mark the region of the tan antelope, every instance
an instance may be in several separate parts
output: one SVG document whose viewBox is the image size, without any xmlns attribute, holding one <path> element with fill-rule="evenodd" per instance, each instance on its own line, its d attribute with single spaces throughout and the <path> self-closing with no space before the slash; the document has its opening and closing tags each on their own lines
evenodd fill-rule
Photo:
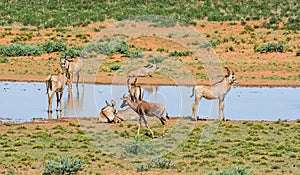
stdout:
<svg viewBox="0 0 300 175">
<path fill-rule="evenodd" d="M 142 101 L 144 96 L 144 89 L 140 86 L 138 86 L 136 85 L 137 79 L 136 77 L 132 84 L 130 81 L 130 78 L 127 79 L 128 90 L 132 101 L 139 102 L 137 101 Z"/>
<path fill-rule="evenodd" d="M 73 59 L 67 58 L 61 58 L 60 60 L 60 64 L 63 70 L 64 72 L 65 70 L 68 80 L 68 84 L 71 89 L 72 87 L 74 76 L 75 73 L 76 77 L 76 86 L 78 86 L 78 82 L 80 77 L 80 72 L 83 66 L 83 62 L 82 58 L 78 57 Z"/>
<path fill-rule="evenodd" d="M 67 82 L 67 79 L 63 71 L 61 71 L 58 69 L 57 68 L 58 73 L 56 74 L 52 74 L 47 77 L 45 81 L 47 90 L 48 98 L 48 112 L 51 113 L 52 113 L 52 102 L 54 95 L 55 94 L 56 94 L 57 104 L 56 110 L 58 111 L 58 110 L 62 111 L 62 100 L 63 92 Z M 58 109 L 58 106 L 60 106 L 60 109 Z"/>
<path fill-rule="evenodd" d="M 139 135 L 141 124 L 142 126 L 142 120 L 143 120 L 145 125 L 149 130 L 151 134 L 152 138 L 154 138 L 154 134 L 152 130 L 150 128 L 147 121 L 147 116 L 155 116 L 160 120 L 163 125 L 162 136 L 164 136 L 165 129 L 166 125 L 166 120 L 163 116 L 163 115 L 165 112 L 165 105 L 158 103 L 150 103 L 144 100 L 139 102 L 132 101 L 130 97 L 128 95 L 127 97 L 123 96 L 124 97 L 120 99 L 124 101 L 123 102 L 120 107 L 122 108 L 126 106 L 128 106 L 139 115 L 139 124 L 137 133 L 137 137 Z M 168 114 L 166 111 L 166 118 L 169 119 Z"/>
<path fill-rule="evenodd" d="M 111 105 L 108 101 L 104 101 L 106 102 L 106 106 L 102 108 L 100 113 L 99 114 L 99 120 L 100 122 L 102 117 L 103 118 L 107 119 L 107 122 L 110 123 L 118 123 L 123 120 L 122 118 L 118 117 L 116 110 L 116 103 L 113 99 L 111 102 Z"/>
<path fill-rule="evenodd" d="M 223 79 L 218 82 L 217 82 L 210 86 L 200 85 L 195 86 L 193 89 L 192 94 L 190 98 L 195 95 L 195 101 L 192 107 L 192 118 L 197 121 L 196 113 L 198 104 L 202 97 L 203 97 L 209 100 L 215 99 L 219 99 L 219 119 L 224 120 L 225 120 L 224 111 L 224 100 L 226 95 L 229 91 L 231 88 L 233 84 L 237 84 L 239 82 L 235 79 L 234 74 L 234 72 L 230 72 L 230 70 L 226 67 L 224 68 L 227 70 L 227 74 Z"/>
<path fill-rule="evenodd" d="M 159 67 L 155 64 L 149 63 L 148 65 L 135 68 L 129 71 L 127 75 L 129 77 L 141 77 L 152 76 L 152 75 L 154 72 L 159 71 Z"/>
</svg>

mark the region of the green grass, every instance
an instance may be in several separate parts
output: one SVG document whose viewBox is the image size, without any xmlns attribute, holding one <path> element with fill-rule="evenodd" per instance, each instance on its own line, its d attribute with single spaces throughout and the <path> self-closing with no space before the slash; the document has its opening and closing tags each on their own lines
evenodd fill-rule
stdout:
<svg viewBox="0 0 300 175">
<path fill-rule="evenodd" d="M 26 125 L 1 125 L 0 142 L 0 165 L 0 171 L 17 171 L 31 169 L 38 169 L 43 172 L 43 165 L 46 165 L 49 160 L 59 160 L 63 155 L 70 154 L 70 159 L 83 160 L 87 166 L 83 169 L 84 173 L 104 171 L 107 166 L 112 170 L 122 170 L 126 169 L 130 172 L 143 171 L 159 171 L 167 173 L 173 172 L 187 174 L 219 174 L 239 171 L 256 173 L 289 174 L 287 173 L 295 174 L 299 173 L 300 163 L 300 150 L 299 146 L 300 134 L 300 129 L 299 120 L 292 122 L 287 122 L 282 120 L 278 120 L 273 122 L 256 122 L 248 121 L 215 123 L 217 128 L 210 130 L 211 124 L 206 122 L 200 122 L 193 128 L 177 127 L 178 133 L 182 129 L 192 129 L 184 140 L 171 150 L 168 144 L 175 139 L 167 135 L 173 131 L 172 125 L 167 127 L 165 138 L 160 138 L 152 139 L 147 129 L 141 127 L 140 136 L 135 138 L 137 123 L 132 124 L 128 123 L 113 125 L 107 125 L 94 122 L 94 120 L 86 120 L 79 124 L 68 122 L 61 124 L 39 124 L 33 127 Z M 163 146 L 167 151 L 161 158 L 152 158 L 149 160 L 142 160 L 137 157 L 147 155 L 151 156 L 155 155 L 155 148 Z M 156 124 L 151 127 L 156 135 L 161 134 L 161 124 Z M 114 142 L 115 139 L 125 139 L 126 144 L 122 145 Z M 203 135 L 203 131 L 210 132 L 210 138 L 206 139 Z M 110 151 L 105 150 L 101 144 L 109 145 Z M 186 123 L 191 122 L 187 119 L 182 119 L 179 123 Z M 104 138 L 112 141 L 103 143 L 100 141 Z M 160 145 L 159 141 L 163 141 L 163 145 Z M 121 153 L 119 158 L 117 151 Z M 104 128 L 109 126 L 109 130 Z"/>
<path fill-rule="evenodd" d="M 202 20 L 206 18 L 210 21 L 225 21 L 238 20 L 246 22 L 250 20 L 258 20 L 266 18 L 269 19 L 263 27 L 276 29 L 278 22 L 284 22 L 286 28 L 294 29 L 298 30 L 300 18 L 299 15 L 299 3 L 275 0 L 276 1 L 267 0 L 254 3 L 250 0 L 240 1 L 229 1 L 205 0 L 200 2 L 196 1 L 175 0 L 157 1 L 139 1 L 135 0 L 127 2 L 121 0 L 109 1 L 99 1 L 87 0 L 83 2 L 79 0 L 71 0 L 61 1 L 55 0 L 51 1 L 43 0 L 36 2 L 31 0 L 25 1 L 18 0 L 16 1 L 6 1 L 0 4 L 0 9 L 7 9 L 0 11 L 0 26 L 9 25 L 17 22 L 26 26 L 28 25 L 48 28 L 68 26 L 86 26 L 93 22 L 103 21 L 107 19 L 123 20 L 131 17 L 149 15 L 161 15 L 175 18 L 191 24 L 195 24 L 195 20 Z"/>
</svg>

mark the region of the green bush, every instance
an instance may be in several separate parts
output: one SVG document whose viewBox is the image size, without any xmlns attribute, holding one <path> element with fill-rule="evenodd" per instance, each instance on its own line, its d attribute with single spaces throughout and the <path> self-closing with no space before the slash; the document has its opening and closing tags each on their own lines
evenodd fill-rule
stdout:
<svg viewBox="0 0 300 175">
<path fill-rule="evenodd" d="M 84 56 L 87 54 L 84 52 L 83 53 L 83 48 L 79 46 L 80 47 L 73 47 L 68 49 L 64 52 L 61 54 L 61 58 L 69 57 L 72 58 Z"/>
<path fill-rule="evenodd" d="M 213 173 L 208 174 L 211 175 L 252 175 L 251 171 L 250 171 L 243 167 L 238 167 L 231 169 L 227 169 L 219 171 L 218 172 L 213 174 Z"/>
<path fill-rule="evenodd" d="M 111 68 L 110 69 L 114 71 L 118 70 L 119 68 L 120 70 L 120 66 L 118 65 L 113 65 L 109 67 Z"/>
<path fill-rule="evenodd" d="M 42 48 L 43 48 L 45 52 L 50 53 L 54 52 L 58 52 L 67 50 L 67 45 L 62 41 L 58 41 L 54 43 L 50 41 L 45 41 L 43 45 L 42 44 Z"/>
<path fill-rule="evenodd" d="M 171 160 L 163 158 L 156 158 L 158 159 L 153 159 L 148 162 L 149 163 L 143 164 L 139 164 L 135 166 L 137 171 L 139 172 L 146 171 L 150 170 L 152 168 L 169 169 L 174 168 L 176 167 L 175 163 Z"/>
<path fill-rule="evenodd" d="M 296 56 L 300 56 L 300 51 L 299 49 L 296 53 Z"/>
<path fill-rule="evenodd" d="M 173 51 L 175 52 L 171 52 L 167 55 L 170 57 L 179 56 L 189 56 L 190 54 L 190 52 L 188 51 L 183 52 L 181 51 L 177 52 L 179 51 Z"/>
<path fill-rule="evenodd" d="M 42 48 L 35 45 L 31 45 L 24 43 L 13 43 L 13 44 L 6 46 L 0 46 L 0 55 L 11 56 L 38 56 L 43 54 L 44 52 Z"/>
<path fill-rule="evenodd" d="M 264 53 L 271 52 L 284 52 L 285 50 L 285 46 L 281 43 L 267 43 L 269 44 L 264 44 L 260 46 L 255 49 L 256 52 Z"/>
<path fill-rule="evenodd" d="M 67 155 L 63 155 L 59 160 L 52 161 L 54 160 L 48 160 L 44 166 L 44 175 L 49 175 L 53 174 L 58 175 L 65 175 L 74 174 L 84 169 L 85 167 L 84 161 L 79 159 L 70 159 Z"/>
<path fill-rule="evenodd" d="M 166 58 L 159 56 L 155 56 L 157 57 L 150 57 L 148 60 L 149 63 L 155 64 L 163 62 L 163 60 Z"/>
<path fill-rule="evenodd" d="M 0 63 L 8 63 L 9 61 L 9 60 L 6 56 L 0 55 Z"/>
</svg>

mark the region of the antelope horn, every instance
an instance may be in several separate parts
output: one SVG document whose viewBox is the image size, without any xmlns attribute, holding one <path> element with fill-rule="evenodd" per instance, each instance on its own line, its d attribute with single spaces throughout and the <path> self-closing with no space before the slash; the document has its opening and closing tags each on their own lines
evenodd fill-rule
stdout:
<svg viewBox="0 0 300 175">
<path fill-rule="evenodd" d="M 229 76 L 230 75 L 230 71 L 228 67 L 225 67 L 226 71 L 227 71 L 227 75 L 225 76 Z"/>
<path fill-rule="evenodd" d="M 106 99 L 105 101 L 107 106 L 111 106 L 111 105 Z"/>
</svg>

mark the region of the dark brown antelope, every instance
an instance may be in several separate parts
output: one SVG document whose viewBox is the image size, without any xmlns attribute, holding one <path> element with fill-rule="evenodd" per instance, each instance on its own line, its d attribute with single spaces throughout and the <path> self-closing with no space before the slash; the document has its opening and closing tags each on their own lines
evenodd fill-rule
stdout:
<svg viewBox="0 0 300 175">
<path fill-rule="evenodd" d="M 231 88 L 233 84 L 237 84 L 239 82 L 235 79 L 234 74 L 234 72 L 230 72 L 230 70 L 226 67 L 224 68 L 227 70 L 227 74 L 223 79 L 216 83 L 210 86 L 198 85 L 193 88 L 192 94 L 190 98 L 195 95 L 195 101 L 192 107 L 192 119 L 197 120 L 196 114 L 197 108 L 198 105 L 202 97 L 203 97 L 209 100 L 215 99 L 219 99 L 219 119 L 224 120 L 225 120 L 224 111 L 224 100 L 226 95 L 229 91 Z"/>
<path fill-rule="evenodd" d="M 147 121 L 147 116 L 155 116 L 160 120 L 163 125 L 162 136 L 164 136 L 165 129 L 166 125 L 166 120 L 163 116 L 163 115 L 165 112 L 165 105 L 158 103 L 150 103 L 144 100 L 139 102 L 132 101 L 130 97 L 128 95 L 127 97 L 123 96 L 124 97 L 120 99 L 124 101 L 123 102 L 120 107 L 122 108 L 126 106 L 128 106 L 139 115 L 139 124 L 137 133 L 137 137 L 139 135 L 141 124 L 142 126 L 142 120 L 143 120 L 145 125 L 149 130 L 151 134 L 152 138 L 154 138 L 154 134 L 152 130 L 150 128 Z M 166 118 L 170 119 L 169 118 L 167 112 L 166 113 Z"/>
<path fill-rule="evenodd" d="M 78 86 L 78 82 L 80 77 L 80 72 L 83 66 L 83 62 L 82 58 L 78 57 L 73 59 L 67 58 L 61 58 L 60 60 L 60 64 L 63 70 L 64 72 L 65 70 L 68 80 L 68 84 L 71 89 L 72 87 L 74 76 L 75 73 L 76 77 L 76 86 Z"/>
<path fill-rule="evenodd" d="M 57 68 L 58 73 L 57 74 L 53 74 L 48 76 L 45 81 L 46 83 L 47 92 L 48 96 L 48 112 L 51 113 L 52 113 L 52 102 L 54 95 L 55 94 L 56 94 L 57 104 L 56 110 L 58 111 L 58 110 L 62 111 L 62 100 L 63 92 L 67 82 L 67 79 L 63 71 L 61 71 L 58 69 Z M 58 109 L 58 106 L 60 106 L 60 109 Z"/>
<path fill-rule="evenodd" d="M 136 83 L 137 82 L 137 78 L 136 77 L 132 84 L 130 81 L 130 79 L 129 77 L 127 81 L 128 89 L 129 93 L 132 101 L 139 102 L 137 101 L 142 101 L 144 96 L 144 90 L 141 86 L 137 86 Z"/>
</svg>

